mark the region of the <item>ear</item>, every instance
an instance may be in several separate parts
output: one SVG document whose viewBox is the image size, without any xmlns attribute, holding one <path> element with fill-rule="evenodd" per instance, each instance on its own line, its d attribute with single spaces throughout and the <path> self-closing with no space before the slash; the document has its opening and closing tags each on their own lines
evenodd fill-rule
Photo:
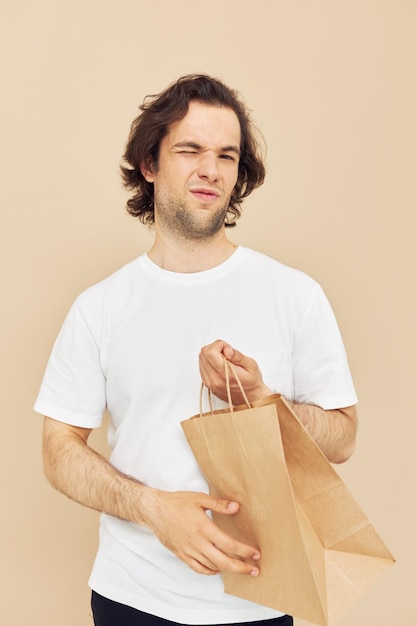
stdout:
<svg viewBox="0 0 417 626">
<path fill-rule="evenodd" d="M 143 176 L 147 182 L 152 183 L 154 182 L 154 169 L 155 171 L 154 163 L 152 157 L 148 155 L 141 165 L 140 170 Z"/>
</svg>

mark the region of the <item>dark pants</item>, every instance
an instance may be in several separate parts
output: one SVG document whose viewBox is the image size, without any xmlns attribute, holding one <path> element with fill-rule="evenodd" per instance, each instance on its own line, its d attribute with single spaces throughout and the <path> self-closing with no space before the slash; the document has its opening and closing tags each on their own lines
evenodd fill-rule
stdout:
<svg viewBox="0 0 417 626">
<path fill-rule="evenodd" d="M 95 626 L 172 626 L 178 623 L 154 616 L 105 598 L 93 591 L 91 602 Z M 293 626 L 293 618 L 287 615 L 280 618 L 260 621 L 239 623 L 239 626 L 248 626 L 252 625 L 265 626 Z M 212 625 L 215 626 L 223 626 L 221 625 Z M 226 626 L 234 626 L 230 624 Z"/>
</svg>

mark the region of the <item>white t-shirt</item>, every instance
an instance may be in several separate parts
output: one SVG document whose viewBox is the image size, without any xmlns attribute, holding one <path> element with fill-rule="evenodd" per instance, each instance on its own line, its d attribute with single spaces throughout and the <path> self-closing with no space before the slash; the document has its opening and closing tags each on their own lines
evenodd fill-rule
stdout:
<svg viewBox="0 0 417 626">
<path fill-rule="evenodd" d="M 256 360 L 270 389 L 298 402 L 315 404 L 327 409 L 353 405 L 357 401 L 339 331 L 331 309 L 319 285 L 303 273 L 285 266 L 255 251 L 240 246 L 231 257 L 219 266 L 203 272 L 182 274 L 163 270 L 143 255 L 79 296 L 70 311 L 55 344 L 35 406 L 36 411 L 60 421 L 87 428 L 100 427 L 104 408 L 111 414 L 108 438 L 112 464 L 120 470 L 155 488 L 172 491 L 182 490 L 208 492 L 208 488 L 185 438 L 179 422 L 199 412 L 200 381 L 198 358 L 201 347 L 221 338 L 240 351 Z M 102 514 L 99 549 L 90 579 L 90 586 L 98 593 L 116 601 L 169 620 L 189 624 L 213 624 L 271 619 L 281 613 L 223 593 L 221 576 L 206 576 L 195 573 L 163 546 L 148 529 Z M 225 406 L 219 399 L 215 408 Z"/>
</svg>

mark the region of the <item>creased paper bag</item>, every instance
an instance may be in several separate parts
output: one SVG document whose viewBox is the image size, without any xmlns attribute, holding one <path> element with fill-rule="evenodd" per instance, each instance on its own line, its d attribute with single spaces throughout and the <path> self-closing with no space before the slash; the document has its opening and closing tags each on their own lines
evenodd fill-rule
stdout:
<svg viewBox="0 0 417 626">
<path fill-rule="evenodd" d="M 338 475 L 280 395 L 273 395 L 262 402 L 198 415 L 181 423 L 189 443 L 214 496 L 234 500 L 240 503 L 240 511 L 232 517 L 213 513 L 213 519 L 219 527 L 237 539 L 261 550 L 260 576 L 253 577 L 225 572 L 223 578 L 225 592 L 247 599 L 323 626 L 330 626 L 349 608 L 394 561 L 392 556 Z"/>
</svg>

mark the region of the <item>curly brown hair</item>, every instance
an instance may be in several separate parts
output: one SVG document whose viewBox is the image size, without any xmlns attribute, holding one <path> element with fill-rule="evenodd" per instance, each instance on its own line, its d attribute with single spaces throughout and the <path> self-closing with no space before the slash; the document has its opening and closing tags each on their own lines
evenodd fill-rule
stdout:
<svg viewBox="0 0 417 626">
<path fill-rule="evenodd" d="M 209 105 L 229 108 L 234 111 L 240 123 L 241 135 L 241 152 L 238 171 L 238 178 L 232 194 L 225 223 L 225 227 L 233 227 L 241 213 L 240 205 L 244 198 L 263 183 L 265 176 L 265 170 L 259 142 L 256 137 L 258 133 L 251 120 L 249 112 L 236 91 L 228 87 L 220 80 L 204 74 L 193 74 L 182 77 L 159 94 L 147 96 L 139 108 L 141 112 L 132 123 L 126 149 L 123 157 L 125 164 L 120 165 L 124 186 L 135 193 L 127 202 L 127 211 L 145 224 L 154 224 L 154 201 L 153 184 L 148 182 L 141 173 L 141 166 L 150 161 L 157 166 L 160 142 L 168 132 L 169 127 L 172 123 L 182 119 L 186 115 L 190 101 L 198 101 Z"/>
</svg>

